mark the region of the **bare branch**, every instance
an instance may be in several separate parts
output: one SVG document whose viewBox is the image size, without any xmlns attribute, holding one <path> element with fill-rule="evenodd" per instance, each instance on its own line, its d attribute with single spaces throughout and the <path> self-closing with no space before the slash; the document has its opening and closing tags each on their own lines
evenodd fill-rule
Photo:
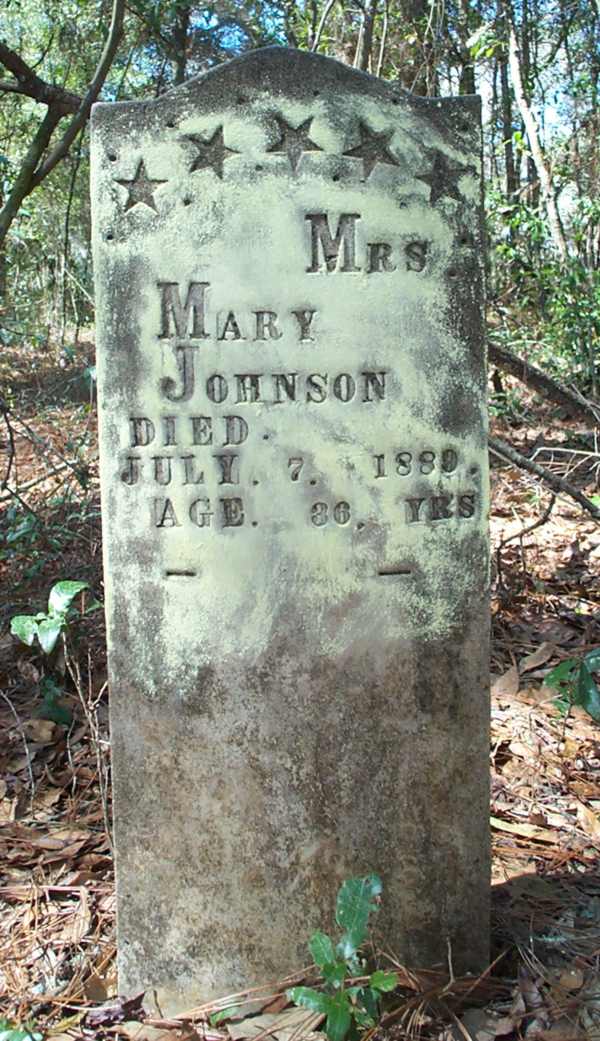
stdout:
<svg viewBox="0 0 600 1041">
<path fill-rule="evenodd" d="M 21 57 L 0 40 L 0 63 L 10 72 L 14 75 L 17 82 L 13 84 L 8 81 L 2 81 L 0 89 L 29 96 L 36 101 L 60 109 L 61 115 L 76 112 L 81 103 L 81 99 L 76 95 L 59 87 L 47 83 L 39 77 Z"/>
<path fill-rule="evenodd" d="M 32 188 L 38 186 L 42 181 L 66 155 L 71 145 L 79 132 L 88 120 L 92 104 L 95 102 L 107 76 L 118 47 L 122 33 L 123 21 L 125 6 L 125 0 L 113 0 L 111 20 L 104 48 L 93 78 L 83 100 L 61 139 L 54 147 L 49 155 L 36 172 L 33 178 Z"/>
<path fill-rule="evenodd" d="M 565 409 L 569 414 L 578 416 L 595 426 L 600 423 L 600 408 L 556 381 L 540 369 L 512 352 L 507 348 L 496 343 L 490 343 L 489 348 L 490 361 L 499 368 L 513 376 L 550 400 L 555 402 Z"/>
<path fill-rule="evenodd" d="M 315 53 L 318 49 L 323 31 L 328 18 L 337 0 L 328 0 L 323 10 L 316 32 L 314 39 L 311 46 L 311 51 Z"/>
</svg>

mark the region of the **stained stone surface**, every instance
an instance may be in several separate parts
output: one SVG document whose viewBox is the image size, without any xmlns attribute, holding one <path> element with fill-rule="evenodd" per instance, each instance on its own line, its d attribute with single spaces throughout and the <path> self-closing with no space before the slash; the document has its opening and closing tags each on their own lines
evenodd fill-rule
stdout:
<svg viewBox="0 0 600 1041">
<path fill-rule="evenodd" d="M 220 67 L 153 102 L 96 105 L 93 112 L 93 201 L 101 439 L 101 469 L 115 799 L 120 990 L 156 988 L 162 1009 L 170 1012 L 282 975 L 306 962 L 308 933 L 330 925 L 335 893 L 342 879 L 375 870 L 383 875 L 382 939 L 409 966 L 445 964 L 450 951 L 455 972 L 480 970 L 488 956 L 488 547 L 479 100 L 471 97 L 427 101 L 317 55 L 267 48 Z"/>
</svg>

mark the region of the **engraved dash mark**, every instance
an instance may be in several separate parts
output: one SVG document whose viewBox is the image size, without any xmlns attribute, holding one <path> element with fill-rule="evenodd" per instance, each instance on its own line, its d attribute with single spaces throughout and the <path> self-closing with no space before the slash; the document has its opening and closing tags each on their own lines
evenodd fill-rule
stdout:
<svg viewBox="0 0 600 1041">
<path fill-rule="evenodd" d="M 395 565 L 380 568 L 377 575 L 381 576 L 411 575 L 413 570 L 410 566 L 400 565 L 396 566 Z"/>
<path fill-rule="evenodd" d="M 165 577 L 196 577 L 197 572 L 193 570 L 181 569 L 171 569 L 165 571 Z"/>
</svg>

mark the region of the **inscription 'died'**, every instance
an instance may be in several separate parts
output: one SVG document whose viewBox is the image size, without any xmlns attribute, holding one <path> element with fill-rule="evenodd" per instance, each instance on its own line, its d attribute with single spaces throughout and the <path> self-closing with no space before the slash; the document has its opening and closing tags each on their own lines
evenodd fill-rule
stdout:
<svg viewBox="0 0 600 1041">
<path fill-rule="evenodd" d="M 164 344 L 175 375 L 163 375 L 159 389 L 166 413 L 154 416 L 130 416 L 127 449 L 119 476 L 128 487 L 144 484 L 150 492 L 150 523 L 162 532 L 188 525 L 195 529 L 236 531 L 249 526 L 257 528 L 264 518 L 254 514 L 251 491 L 260 482 L 244 468 L 243 447 L 249 437 L 255 409 L 242 416 L 238 411 L 217 415 L 208 414 L 212 405 L 246 408 L 301 403 L 309 407 L 337 404 L 375 408 L 387 399 L 393 385 L 401 387 L 401 377 L 382 366 L 341 372 L 302 371 L 226 371 L 228 345 L 241 340 L 258 345 L 279 340 L 319 347 L 319 313 L 317 307 L 301 306 L 280 312 L 262 307 L 241 311 L 233 307 L 213 312 L 210 305 L 212 288 L 210 281 L 190 281 L 185 285 L 166 280 L 157 282 L 159 321 L 157 341 Z M 410 526 L 453 521 L 463 523 L 476 515 L 479 504 L 476 490 L 464 485 L 467 470 L 457 448 L 450 446 L 438 452 L 426 445 L 400 445 L 396 450 L 371 454 L 366 465 L 374 484 L 394 482 L 397 488 L 398 521 Z M 363 249 L 358 243 L 359 212 L 338 215 L 335 233 L 327 213 L 308 213 L 305 218 L 308 234 L 305 274 L 344 275 L 360 272 L 376 276 L 404 270 L 426 278 L 429 242 L 407 237 L 396 243 L 366 241 Z M 366 528 L 365 519 L 355 516 L 351 501 L 323 496 L 324 475 L 311 472 L 302 453 L 283 456 L 278 464 L 293 485 L 319 486 L 322 496 L 299 508 L 312 528 Z M 200 348 L 210 340 L 223 352 L 223 371 L 199 374 Z M 194 415 L 169 414 L 169 406 L 186 403 L 208 410 Z M 181 507 L 182 488 L 190 497 Z"/>
</svg>

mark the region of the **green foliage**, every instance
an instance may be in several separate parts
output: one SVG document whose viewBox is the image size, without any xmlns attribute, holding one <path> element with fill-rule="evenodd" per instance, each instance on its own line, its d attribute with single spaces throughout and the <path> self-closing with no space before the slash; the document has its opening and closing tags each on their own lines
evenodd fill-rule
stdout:
<svg viewBox="0 0 600 1041">
<path fill-rule="evenodd" d="M 72 602 L 81 591 L 88 588 L 87 582 L 65 580 L 57 583 L 51 589 L 48 602 L 48 609 L 46 613 L 40 612 L 35 615 L 22 615 L 14 616 L 11 621 L 11 633 L 28 646 L 32 646 L 37 638 L 39 644 L 44 654 L 49 655 L 53 652 L 59 637 L 66 629 Z"/>
<path fill-rule="evenodd" d="M 214 1013 L 209 1016 L 209 1021 L 210 1025 L 215 1027 L 229 1019 L 237 1010 L 237 1006 L 232 1006 Z"/>
<path fill-rule="evenodd" d="M 492 257 L 493 271 L 492 289 L 496 298 L 511 295 L 518 284 L 518 295 L 511 308 L 509 321 L 501 333 L 506 345 L 516 353 L 531 356 L 531 345 L 535 345 L 534 361 L 552 375 L 568 383 L 574 381 L 588 394 L 600 381 L 600 273 L 588 254 L 588 241 L 600 222 L 600 203 L 584 199 L 578 202 L 571 214 L 571 231 L 574 247 L 566 262 L 561 261 L 554 252 L 546 221 L 539 208 L 522 200 L 508 204 L 498 192 L 490 191 L 488 199 L 488 215 L 491 239 L 497 243 Z M 514 141 L 517 148 L 523 145 L 522 139 Z"/>
<path fill-rule="evenodd" d="M 489 411 L 492 416 L 505 419 L 512 423 L 516 424 L 523 421 L 525 413 L 525 407 L 522 396 L 518 391 L 508 386 L 502 393 L 494 392 L 489 399 Z"/>
<path fill-rule="evenodd" d="M 567 712 L 572 705 L 582 707 L 596 722 L 600 722 L 600 691 L 594 679 L 594 672 L 600 672 L 600 648 L 596 648 L 587 654 L 581 659 L 568 659 L 549 672 L 543 683 L 559 692 L 555 704 L 562 710 Z"/>
<path fill-rule="evenodd" d="M 65 726 L 69 726 L 72 720 L 71 712 L 60 701 L 63 695 L 63 691 L 50 676 L 45 676 L 40 683 L 40 689 L 42 696 L 42 701 L 35 714 L 39 717 Z"/>
<path fill-rule="evenodd" d="M 379 1016 L 381 994 L 394 990 L 398 983 L 397 974 L 376 969 L 362 985 L 352 985 L 352 978 L 364 973 L 365 966 L 359 955 L 359 950 L 368 937 L 370 915 L 377 910 L 382 888 L 381 880 L 376 874 L 348 880 L 339 889 L 336 904 L 336 922 L 343 931 L 337 944 L 326 934 L 320 931 L 315 932 L 309 942 L 309 949 L 323 979 L 323 990 L 302 986 L 291 988 L 287 993 L 294 1004 L 325 1016 L 325 1031 L 330 1041 L 342 1041 L 348 1035 L 357 1036 L 360 1030 L 376 1026 Z"/>
<path fill-rule="evenodd" d="M 38 1032 L 34 1032 L 34 1027 L 20 1026 L 13 1025 L 8 1019 L 0 1018 L 0 1041 L 43 1041 L 43 1035 Z"/>
<path fill-rule="evenodd" d="M 23 577 L 27 579 L 34 577 L 51 561 L 61 559 L 67 546 L 80 537 L 81 525 L 95 522 L 100 514 L 93 500 L 82 493 L 86 491 L 87 471 L 83 457 L 86 449 L 84 445 L 70 442 L 65 445 L 72 458 L 76 456 L 82 461 L 76 475 L 79 487 L 73 485 L 62 494 L 47 501 L 43 512 L 37 513 L 25 511 L 19 503 L 10 504 L 0 518 L 0 561 L 13 561 L 20 558 L 23 564 Z"/>
<path fill-rule="evenodd" d="M 336 951 L 346 959 L 354 958 L 357 951 L 367 937 L 369 915 L 378 909 L 374 900 L 382 894 L 382 884 L 380 878 L 373 874 L 363 878 L 351 879 L 344 883 L 338 892 L 336 907 L 336 922 L 345 930 Z"/>
</svg>

